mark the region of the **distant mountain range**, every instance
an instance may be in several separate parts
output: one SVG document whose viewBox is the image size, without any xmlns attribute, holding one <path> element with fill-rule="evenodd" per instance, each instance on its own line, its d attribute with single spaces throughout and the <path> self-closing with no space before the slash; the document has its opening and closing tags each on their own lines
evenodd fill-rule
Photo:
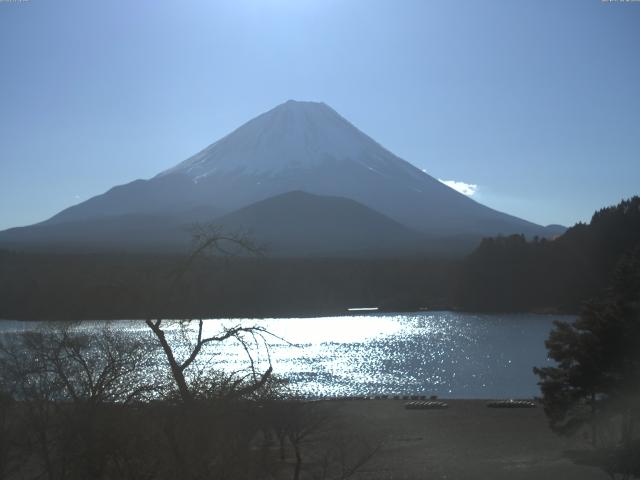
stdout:
<svg viewBox="0 0 640 480">
<path fill-rule="evenodd" d="M 489 208 L 452 189 L 388 151 L 323 103 L 289 101 L 255 118 L 190 158 L 148 180 L 138 180 L 119 186 L 63 211 L 40 224 L 0 231 L 0 246 L 18 249 L 131 250 L 173 250 L 187 248 L 190 239 L 189 226 L 197 222 L 214 223 L 228 230 L 245 232 L 275 256 L 332 255 L 403 255 L 429 252 L 468 251 L 484 236 L 519 233 L 529 236 L 552 237 L 562 233 L 565 227 L 555 226 L 544 227 Z"/>
</svg>

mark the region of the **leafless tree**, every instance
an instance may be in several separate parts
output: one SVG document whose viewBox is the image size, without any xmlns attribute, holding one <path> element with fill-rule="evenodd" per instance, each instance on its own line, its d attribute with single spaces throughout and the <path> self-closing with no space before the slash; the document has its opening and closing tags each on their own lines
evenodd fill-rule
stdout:
<svg viewBox="0 0 640 480">
<path fill-rule="evenodd" d="M 206 346 L 219 344 L 227 340 L 236 340 L 241 344 L 247 353 L 252 378 L 248 383 L 238 380 L 230 390 L 230 394 L 240 397 L 253 393 L 263 387 L 268 381 L 272 372 L 272 366 L 258 376 L 248 344 L 259 340 L 266 346 L 264 336 L 271 334 L 261 326 L 246 326 L 238 325 L 228 328 L 214 335 L 203 336 L 204 322 L 202 318 L 183 320 L 180 325 L 188 327 L 192 322 L 197 322 L 197 332 L 195 340 L 186 355 L 182 359 L 178 359 L 175 349 L 167 338 L 167 334 L 164 328 L 166 321 L 159 318 L 147 318 L 146 323 L 157 339 L 163 351 L 181 400 L 186 404 L 192 404 L 196 396 L 189 383 L 185 372 L 196 360 Z M 252 242 L 249 237 L 241 233 L 228 234 L 214 224 L 204 225 L 195 224 L 192 229 L 193 245 L 192 252 L 180 267 L 175 270 L 174 285 L 175 289 L 197 260 L 210 254 L 228 256 L 240 253 L 261 254 L 262 250 Z"/>
<path fill-rule="evenodd" d="M 315 477 L 320 480 L 345 480 L 350 478 L 359 473 L 365 465 L 373 459 L 378 453 L 382 447 L 382 442 L 353 433 L 337 432 L 333 431 L 329 436 L 329 441 L 326 443 L 327 447 L 322 455 Z"/>
<path fill-rule="evenodd" d="M 0 335 L 0 393 L 0 431 L 0 480 L 18 478 L 65 480 L 118 478 L 132 480 L 278 478 L 348 478 L 369 458 L 352 445 L 334 441 L 327 420 L 332 412 L 316 403 L 293 397 L 273 375 L 268 345 L 270 333 L 260 325 L 247 326 L 239 323 L 210 334 L 202 317 L 178 321 L 161 318 L 146 318 L 147 334 L 138 337 L 106 328 L 93 328 L 85 324 L 56 324 L 40 330 L 15 334 L 6 342 Z M 176 286 L 200 256 L 211 250 L 226 255 L 255 248 L 242 237 L 222 235 L 219 230 L 201 229 L 195 251 L 176 272 Z M 237 342 L 246 354 L 247 369 L 232 373 L 224 372 L 211 353 L 227 342 Z M 280 460 L 267 448 L 254 448 L 267 430 L 280 439 Z"/>
<path fill-rule="evenodd" d="M 258 326 L 244 327 L 240 325 L 224 329 L 219 335 L 203 336 L 204 319 L 193 320 L 197 323 L 197 335 L 195 343 L 184 359 L 178 360 L 163 328 L 163 319 L 147 319 L 146 323 L 159 341 L 170 369 L 181 399 L 185 404 L 190 404 L 194 401 L 196 396 L 187 379 L 185 372 L 194 362 L 205 346 L 223 342 L 230 339 L 234 339 L 240 342 L 248 353 L 249 362 L 252 366 L 252 373 L 255 374 L 252 357 L 247 346 L 247 341 L 244 335 L 248 335 L 254 340 L 258 337 L 264 340 L 263 335 L 270 333 L 262 327 Z M 229 394 L 240 398 L 261 388 L 265 385 L 272 373 L 272 367 L 270 367 L 258 377 L 254 377 L 254 381 L 247 385 L 240 387 L 240 381 L 234 386 L 238 388 L 231 388 Z"/>
<path fill-rule="evenodd" d="M 22 433 L 16 420 L 16 408 L 15 401 L 9 393 L 0 390 L 0 480 L 4 480 L 10 478 L 12 474 L 18 470 L 24 458 L 16 447 L 20 440 Z"/>
<path fill-rule="evenodd" d="M 13 420 L 19 423 L 23 442 L 16 442 L 10 447 L 14 455 L 23 454 L 34 476 L 43 476 L 51 480 L 69 478 L 99 478 L 107 467 L 113 447 L 117 446 L 121 435 L 113 426 L 113 418 L 119 416 L 118 410 L 152 391 L 155 386 L 145 383 L 139 374 L 144 371 L 149 358 L 141 341 L 113 332 L 107 328 L 86 332 L 74 330 L 74 325 L 61 324 L 38 331 L 15 334 L 9 339 L 3 338 L 0 344 L 0 374 L 3 385 L 17 404 Z"/>
</svg>

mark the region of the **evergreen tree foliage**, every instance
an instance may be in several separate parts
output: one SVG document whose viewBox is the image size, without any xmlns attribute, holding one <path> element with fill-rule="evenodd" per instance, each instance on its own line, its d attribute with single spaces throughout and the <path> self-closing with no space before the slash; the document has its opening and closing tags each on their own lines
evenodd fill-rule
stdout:
<svg viewBox="0 0 640 480">
<path fill-rule="evenodd" d="M 544 408 L 553 430 L 562 434 L 573 434 L 588 426 L 590 430 L 591 443 L 596 450 L 597 463 L 613 476 L 618 472 L 625 478 L 640 474 L 640 406 L 640 246 L 622 258 L 615 272 L 613 284 L 600 299 L 587 304 L 579 318 L 573 323 L 557 322 L 546 343 L 551 358 L 557 362 L 557 366 L 533 369 L 540 379 Z"/>
</svg>

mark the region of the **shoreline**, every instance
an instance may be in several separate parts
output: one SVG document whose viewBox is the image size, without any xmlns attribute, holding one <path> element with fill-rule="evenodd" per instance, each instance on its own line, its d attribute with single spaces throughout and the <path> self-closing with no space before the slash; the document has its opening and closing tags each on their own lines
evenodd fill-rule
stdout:
<svg viewBox="0 0 640 480">
<path fill-rule="evenodd" d="M 165 316 L 151 315 L 147 318 L 159 318 L 171 321 L 208 320 L 259 320 L 282 319 L 299 319 L 345 317 L 355 317 L 398 314 L 403 315 L 448 312 L 473 315 L 512 315 L 563 316 L 577 316 L 580 312 L 571 312 L 551 309 L 526 311 L 472 311 L 455 308 L 445 308 L 431 309 L 425 308 L 416 310 L 388 309 L 381 309 L 374 311 L 353 311 L 343 310 L 293 314 L 289 312 L 283 314 L 263 315 L 248 315 L 233 314 L 228 316 L 216 315 L 211 316 L 205 315 L 183 316 Z M 87 316 L 80 318 L 71 316 L 66 318 L 54 317 L 42 317 L 38 318 L 26 317 L 16 317 L 8 318 L 0 317 L 0 322 L 10 321 L 21 322 L 73 322 L 94 321 L 113 322 L 136 321 L 144 321 L 148 319 L 143 317 L 120 317 L 114 318 L 106 316 L 95 317 Z"/>
<path fill-rule="evenodd" d="M 542 478 L 550 480 L 603 480 L 609 477 L 604 472 L 596 468 L 574 463 L 568 452 L 587 448 L 587 444 L 580 439 L 571 439 L 558 436 L 550 430 L 542 408 L 488 408 L 484 399 L 446 399 L 449 408 L 418 410 L 404 408 L 404 403 L 385 400 L 365 400 L 322 402 L 325 406 L 338 412 L 348 431 L 362 435 L 370 442 L 380 442 L 381 447 L 378 453 L 355 478 L 376 480 L 391 479 L 449 479 L 536 480 Z"/>
</svg>

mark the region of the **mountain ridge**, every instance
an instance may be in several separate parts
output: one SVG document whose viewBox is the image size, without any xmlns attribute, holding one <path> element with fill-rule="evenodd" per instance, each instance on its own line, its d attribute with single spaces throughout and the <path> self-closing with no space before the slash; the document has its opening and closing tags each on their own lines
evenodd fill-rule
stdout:
<svg viewBox="0 0 640 480">
<path fill-rule="evenodd" d="M 37 225 L 49 225 L 105 219 L 126 215 L 172 215 L 213 208 L 222 216 L 272 197 L 295 191 L 302 191 L 315 195 L 350 199 L 430 239 L 462 236 L 470 238 L 518 233 L 545 237 L 557 235 L 558 228 L 547 228 L 487 207 L 456 191 L 386 149 L 324 103 L 290 100 L 252 119 L 189 158 L 147 180 L 138 180 L 114 187 L 108 191 L 62 211 Z M 208 221 L 212 219 L 203 215 L 197 221 Z"/>
<path fill-rule="evenodd" d="M 247 237 L 266 254 L 278 256 L 389 256 L 401 251 L 414 254 L 424 251 L 424 236 L 351 199 L 314 195 L 300 191 L 292 191 L 260 201 L 225 215 L 209 210 L 204 212 L 194 211 L 178 214 L 131 214 L 57 224 L 41 224 L 30 227 L 19 227 L 5 231 L 0 236 L 1 244 L 13 246 L 21 245 L 29 250 L 84 251 L 90 252 L 111 250 L 164 252 L 175 251 L 188 251 L 191 246 L 194 227 L 198 226 L 206 229 L 207 225 L 197 221 L 202 212 L 211 219 L 210 223 L 232 236 Z"/>
<path fill-rule="evenodd" d="M 227 231 L 246 231 L 250 238 L 264 243 L 267 254 L 284 255 L 322 255 L 359 256 L 375 254 L 388 256 L 403 250 L 405 254 L 414 254 L 422 251 L 425 240 L 422 235 L 383 215 L 349 198 L 316 195 L 301 191 L 291 191 L 255 203 L 213 220 Z"/>
</svg>

